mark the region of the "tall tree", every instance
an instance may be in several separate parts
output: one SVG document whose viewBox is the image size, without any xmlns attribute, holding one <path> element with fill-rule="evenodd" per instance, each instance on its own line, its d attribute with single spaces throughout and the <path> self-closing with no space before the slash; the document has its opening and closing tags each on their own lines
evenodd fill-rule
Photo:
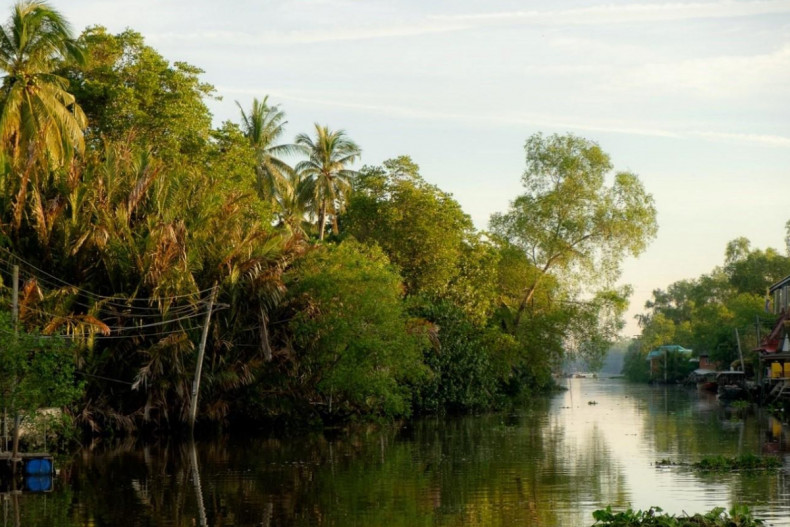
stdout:
<svg viewBox="0 0 790 527">
<path fill-rule="evenodd" d="M 82 130 L 86 125 L 86 119 L 72 94 L 67 91 L 69 84 L 67 79 L 53 73 L 62 60 L 83 61 L 83 55 L 73 38 L 70 26 L 60 13 L 43 1 L 17 2 L 8 23 L 0 29 L 0 68 L 5 74 L 0 91 L 0 138 L 13 159 L 30 155 L 34 150 L 45 152 L 52 164 L 60 164 L 75 150 L 82 150 L 84 146 Z"/>
<path fill-rule="evenodd" d="M 606 178 L 612 167 L 609 157 L 596 143 L 570 134 L 546 137 L 537 133 L 528 139 L 525 146 L 527 167 L 522 179 L 526 192 L 515 200 L 507 213 L 492 215 L 491 228 L 496 234 L 523 250 L 537 271 L 523 291 L 513 319 L 516 326 L 539 286 L 549 273 L 560 274 L 565 281 L 583 277 L 585 284 L 610 282 L 619 275 L 619 264 L 626 254 L 638 255 L 657 232 L 656 213 L 652 196 L 645 191 L 637 176 L 626 172 L 617 173 L 611 186 L 606 186 Z"/>
<path fill-rule="evenodd" d="M 385 161 L 381 167 L 363 167 L 353 179 L 353 190 L 343 217 L 344 230 L 363 242 L 378 244 L 399 268 L 408 296 L 422 295 L 453 302 L 477 323 L 483 324 L 492 311 L 496 296 L 495 289 L 496 273 L 492 272 L 498 258 L 495 248 L 475 232 L 471 219 L 451 195 L 426 182 L 419 173 L 419 166 L 406 155 Z"/>
<path fill-rule="evenodd" d="M 279 157 L 293 153 L 296 149 L 295 145 L 285 144 L 275 144 L 284 132 L 285 120 L 285 113 L 276 105 L 272 106 L 268 105 L 268 95 L 261 102 L 255 97 L 248 115 L 239 102 L 236 103 L 241 112 L 242 130 L 256 154 L 256 172 L 258 188 L 261 197 L 274 202 L 279 194 L 283 191 L 287 192 L 290 181 L 289 176 L 293 173 L 293 169 Z"/>
<path fill-rule="evenodd" d="M 314 203 L 317 208 L 319 239 L 323 241 L 327 219 L 331 214 L 334 232 L 338 234 L 337 214 L 342 211 L 350 187 L 349 178 L 356 173 L 347 168 L 357 160 L 362 152 L 355 142 L 348 138 L 343 130 L 332 131 L 326 126 L 315 123 L 316 136 L 314 140 L 306 134 L 299 134 L 296 138 L 296 142 L 310 158 L 297 164 L 296 171 L 313 180 L 314 184 Z"/>
<path fill-rule="evenodd" d="M 466 241 L 472 237 L 473 227 L 471 220 L 451 196 L 425 181 L 419 173 L 419 168 L 407 155 L 384 162 L 382 167 L 363 167 L 354 179 L 354 191 L 349 202 L 348 210 L 343 219 L 345 228 L 359 240 L 367 243 L 376 242 L 400 269 L 408 294 L 426 293 L 440 298 L 446 294 L 451 281 L 458 276 L 460 259 Z"/>
<path fill-rule="evenodd" d="M 182 165 L 200 162 L 211 131 L 211 115 L 204 101 L 214 95 L 214 87 L 200 81 L 201 69 L 183 62 L 171 62 L 145 43 L 142 35 L 129 29 L 115 36 L 99 26 L 86 29 L 77 40 L 86 57 L 84 65 L 71 64 L 61 70 L 63 75 L 70 80 L 72 91 L 88 118 L 86 133 L 88 148 L 101 152 L 103 139 L 132 143 L 150 151 L 159 158 L 169 163 Z"/>
</svg>

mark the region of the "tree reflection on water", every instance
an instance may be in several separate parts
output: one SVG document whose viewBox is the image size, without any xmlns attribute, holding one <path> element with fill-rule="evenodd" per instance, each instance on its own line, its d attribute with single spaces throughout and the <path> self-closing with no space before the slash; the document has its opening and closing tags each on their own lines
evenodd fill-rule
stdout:
<svg viewBox="0 0 790 527">
<path fill-rule="evenodd" d="M 569 382 L 570 390 L 509 413 L 459 418 L 432 418 L 391 426 L 360 426 L 324 434 L 311 433 L 290 437 L 237 437 L 194 443 L 164 442 L 142 445 L 131 442 L 85 450 L 63 463 L 53 491 L 44 495 L 18 495 L 21 525 L 105 526 L 126 525 L 152 526 L 235 525 L 275 526 L 418 525 L 537 525 L 592 525 L 592 511 L 606 506 L 644 508 L 654 505 L 696 512 L 737 503 L 753 504 L 779 524 L 790 509 L 785 472 L 713 475 L 655 468 L 655 460 L 695 461 L 708 454 L 761 453 L 766 443 L 777 452 L 787 445 L 782 427 L 753 411 L 733 413 L 689 390 L 626 385 L 618 381 L 575 379 Z"/>
</svg>

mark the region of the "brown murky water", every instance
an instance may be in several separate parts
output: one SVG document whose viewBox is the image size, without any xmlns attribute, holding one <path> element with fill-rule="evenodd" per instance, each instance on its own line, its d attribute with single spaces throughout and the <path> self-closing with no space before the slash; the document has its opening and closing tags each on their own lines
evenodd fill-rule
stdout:
<svg viewBox="0 0 790 527">
<path fill-rule="evenodd" d="M 790 526 L 790 472 L 703 474 L 680 468 L 657 468 L 656 460 L 692 462 L 708 455 L 767 454 L 781 456 L 789 469 L 787 434 L 778 422 L 761 412 L 727 410 L 712 397 L 685 388 L 632 385 L 617 379 L 568 379 L 568 391 L 539 401 L 516 413 L 449 419 L 426 419 L 396 428 L 366 428 L 344 433 L 283 439 L 235 438 L 210 443 L 157 445 L 79 453 L 71 462 L 63 463 L 49 493 L 2 494 L 1 526 L 388 526 L 592 526 L 592 511 L 606 506 L 644 508 L 656 505 L 671 513 L 707 511 L 718 505 L 749 504 L 769 525 Z"/>
</svg>

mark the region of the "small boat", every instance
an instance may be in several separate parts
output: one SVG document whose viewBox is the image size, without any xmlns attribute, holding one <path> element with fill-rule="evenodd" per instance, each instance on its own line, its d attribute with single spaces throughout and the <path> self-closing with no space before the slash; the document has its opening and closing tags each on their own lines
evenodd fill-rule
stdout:
<svg viewBox="0 0 790 527">
<path fill-rule="evenodd" d="M 706 369 L 698 369 L 693 372 L 691 376 L 696 385 L 697 389 L 716 393 L 718 390 L 718 385 L 717 380 L 718 372 Z"/>
<path fill-rule="evenodd" d="M 746 385 L 746 377 L 744 372 L 738 371 L 726 371 L 718 373 L 716 379 L 718 387 L 717 391 L 719 400 L 729 401 L 743 399 L 747 398 L 749 394 Z"/>
</svg>

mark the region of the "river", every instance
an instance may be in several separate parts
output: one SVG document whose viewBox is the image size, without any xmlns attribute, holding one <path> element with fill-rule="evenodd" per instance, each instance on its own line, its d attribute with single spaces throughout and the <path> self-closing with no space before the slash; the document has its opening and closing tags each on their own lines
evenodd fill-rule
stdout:
<svg viewBox="0 0 790 527">
<path fill-rule="evenodd" d="M 59 464 L 59 473 L 49 493 L 2 494 L 2 526 L 324 526 L 592 526 L 592 511 L 610 504 L 617 508 L 643 509 L 656 505 L 671 513 L 708 511 L 714 507 L 745 503 L 770 525 L 790 526 L 790 487 L 787 433 L 770 415 L 754 410 L 734 410 L 721 407 L 714 397 L 687 388 L 635 385 L 614 379 L 568 379 L 565 392 L 536 400 L 528 407 L 512 413 L 444 419 L 423 419 L 398 427 L 363 427 L 348 431 L 283 438 L 246 437 L 191 444 L 166 443 L 85 450 Z M 733 456 L 747 453 L 778 455 L 785 459 L 785 469 L 775 472 L 704 474 L 680 467 L 656 467 L 655 461 L 694 462 L 707 455 Z"/>
</svg>

